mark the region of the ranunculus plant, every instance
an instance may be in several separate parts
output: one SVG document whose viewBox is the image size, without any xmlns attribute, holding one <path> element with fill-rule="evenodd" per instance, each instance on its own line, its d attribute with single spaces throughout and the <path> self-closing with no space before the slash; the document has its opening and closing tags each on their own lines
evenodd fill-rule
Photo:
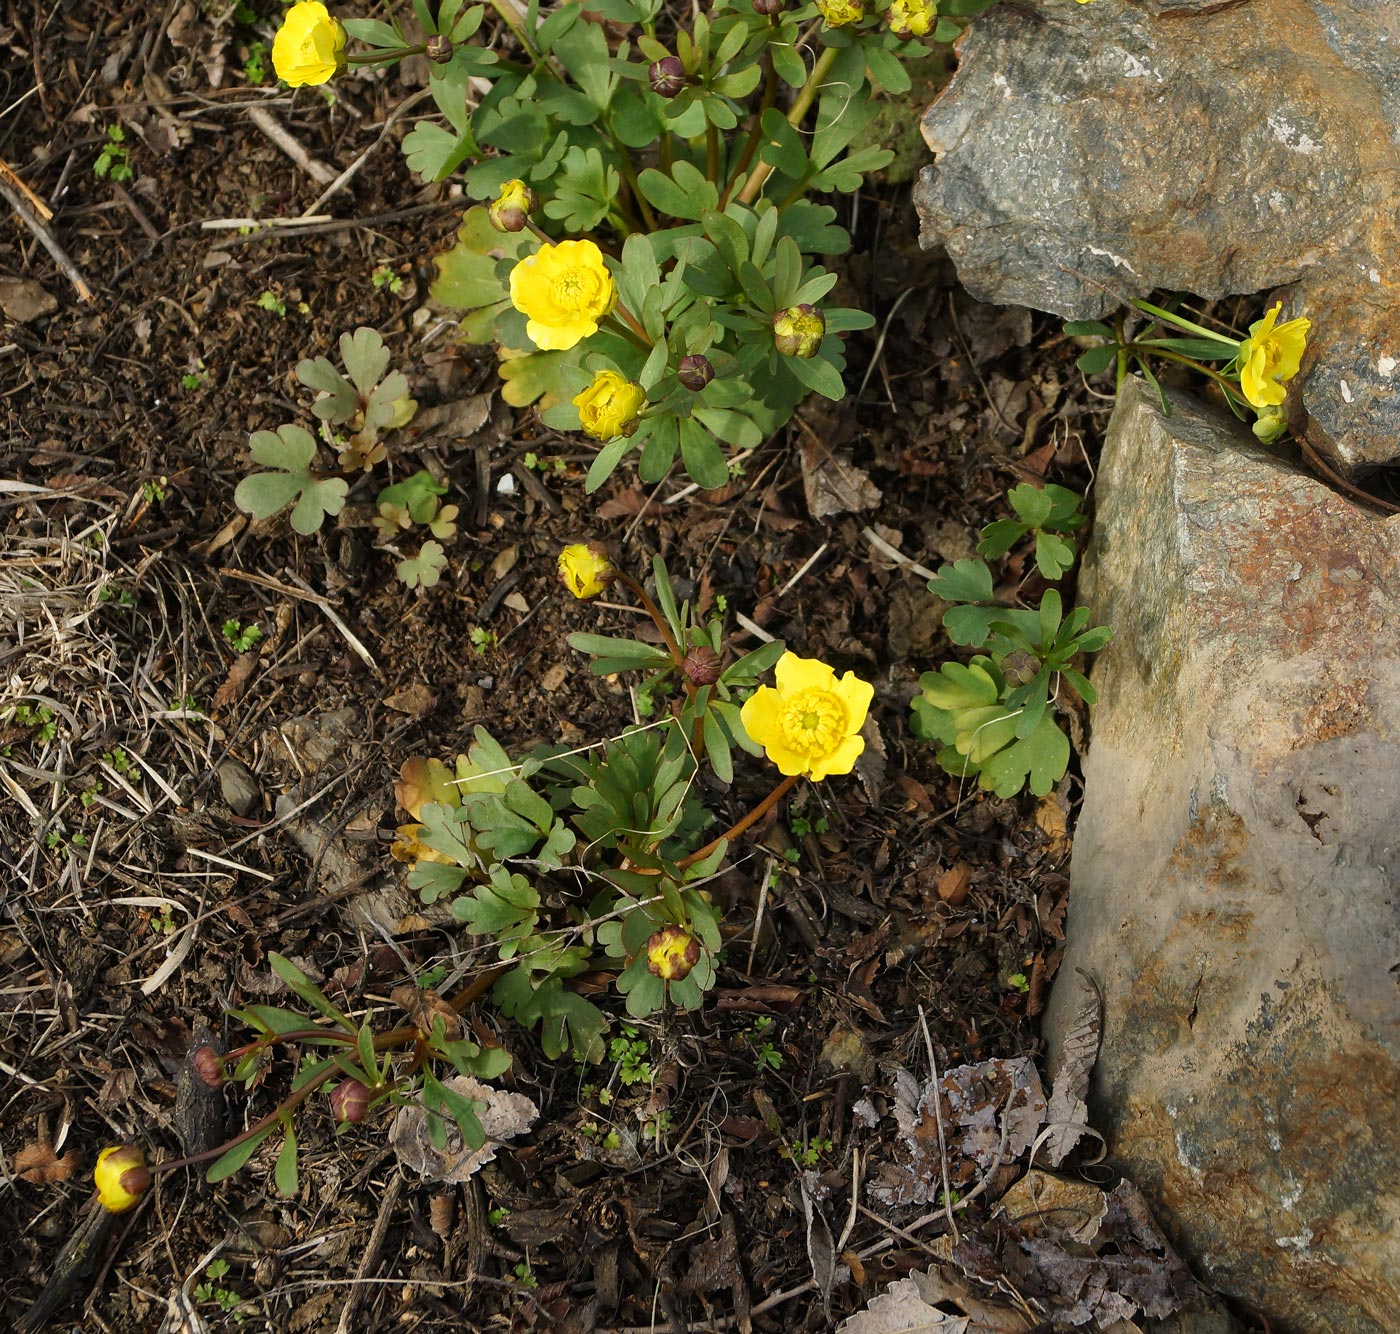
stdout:
<svg viewBox="0 0 1400 1334">
<path fill-rule="evenodd" d="M 643 481 L 656 482 L 679 462 L 695 482 L 714 488 L 728 479 L 730 457 L 774 435 L 808 394 L 844 397 L 845 334 L 871 326 L 871 316 L 829 301 L 838 276 L 824 265 L 851 244 L 829 199 L 855 191 L 894 157 L 876 130 L 877 98 L 911 89 L 907 63 L 954 39 L 992 0 L 716 0 L 675 20 L 659 0 L 565 0 L 549 9 L 502 0 L 411 0 L 416 30 L 411 37 L 392 9 L 361 19 L 304 0 L 290 10 L 278 36 L 277 70 L 291 83 L 320 83 L 341 69 L 427 54 L 437 117 L 418 119 L 402 143 L 409 165 L 427 181 L 460 177 L 471 199 L 454 246 L 439 257 L 433 296 L 460 311 L 463 340 L 497 345 L 505 400 L 518 407 L 536 406 L 546 427 L 583 433 L 598 443 L 585 485 L 595 490 L 630 454 Z"/>
</svg>

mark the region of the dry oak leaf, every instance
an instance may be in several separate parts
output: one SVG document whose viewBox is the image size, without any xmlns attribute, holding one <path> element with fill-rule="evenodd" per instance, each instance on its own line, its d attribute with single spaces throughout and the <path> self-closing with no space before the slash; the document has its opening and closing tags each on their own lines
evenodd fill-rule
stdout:
<svg viewBox="0 0 1400 1334">
<path fill-rule="evenodd" d="M 56 1156 L 52 1145 L 46 1142 L 35 1142 L 21 1148 L 14 1156 L 13 1168 L 20 1179 L 31 1184 L 44 1185 L 64 1181 L 73 1176 L 82 1160 L 77 1150 L 71 1150 L 60 1158 Z"/>
</svg>

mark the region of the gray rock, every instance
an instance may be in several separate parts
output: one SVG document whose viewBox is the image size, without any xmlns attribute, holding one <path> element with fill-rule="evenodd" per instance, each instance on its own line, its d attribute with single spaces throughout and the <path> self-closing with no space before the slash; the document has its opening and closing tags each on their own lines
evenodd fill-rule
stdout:
<svg viewBox="0 0 1400 1334">
<path fill-rule="evenodd" d="M 216 772 L 224 802 L 240 817 L 250 817 L 262 807 L 262 792 L 256 779 L 248 767 L 234 757 L 228 756 L 217 765 Z"/>
<path fill-rule="evenodd" d="M 1065 978 L 1083 967 L 1101 983 L 1105 1004 L 1104 1043 L 1089 1095 L 1093 1121 L 1208 1282 L 1292 1331 L 1391 1334 L 1400 1310 L 1400 1178 L 1397 848 L 1400 838 L 1400 521 L 1369 513 L 1257 446 L 1240 425 L 1176 393 L 1166 420 L 1149 389 L 1130 380 L 1115 411 L 1097 482 L 1098 512 L 1081 591 L 1096 617 L 1117 632 L 1093 668 L 1099 694 L 1074 852 Z M 1077 987 L 1056 988 L 1046 1025 L 1052 1051 L 1079 1004 Z"/>
<path fill-rule="evenodd" d="M 7 318 L 20 323 L 28 323 L 54 313 L 58 308 L 58 300 L 37 282 L 31 279 L 7 277 L 0 277 L 0 312 Z"/>
<path fill-rule="evenodd" d="M 1293 0 L 1225 5 L 1156 0 L 1149 6 L 1046 0 L 1037 8 L 998 6 L 975 21 L 960 46 L 960 70 L 923 119 L 924 137 L 937 157 L 915 190 L 925 245 L 944 244 L 968 290 L 981 300 L 1028 305 L 1070 318 L 1095 318 L 1159 287 L 1213 298 L 1298 283 L 1290 305 L 1313 321 L 1312 343 L 1293 397 L 1310 414 L 1309 439 L 1345 473 L 1400 456 L 1400 398 L 1394 376 L 1400 356 L 1400 277 L 1392 265 L 1400 240 L 1393 184 L 1400 165 L 1400 5 Z"/>
</svg>

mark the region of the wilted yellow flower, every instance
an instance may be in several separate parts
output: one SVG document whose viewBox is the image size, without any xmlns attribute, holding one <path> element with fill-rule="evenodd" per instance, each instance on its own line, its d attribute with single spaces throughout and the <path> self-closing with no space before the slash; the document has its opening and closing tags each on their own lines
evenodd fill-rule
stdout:
<svg viewBox="0 0 1400 1334">
<path fill-rule="evenodd" d="M 901 37 L 925 36 L 936 23 L 936 0 L 893 0 L 886 14 L 887 23 L 892 32 Z"/>
<path fill-rule="evenodd" d="M 772 317 L 775 344 L 779 352 L 786 355 L 805 359 L 810 358 L 818 352 L 825 333 L 826 324 L 824 314 L 809 302 L 783 309 Z"/>
<path fill-rule="evenodd" d="M 597 371 L 592 383 L 571 400 L 579 409 L 583 433 L 603 442 L 621 435 L 629 436 L 635 432 L 647 396 L 641 386 L 612 370 Z"/>
<path fill-rule="evenodd" d="M 834 28 L 856 22 L 864 17 L 864 9 L 863 0 L 816 0 L 817 8 L 827 27 Z"/>
<path fill-rule="evenodd" d="M 275 36 L 272 49 L 272 58 L 276 74 L 290 86 L 320 85 L 345 69 L 346 30 L 339 21 L 333 18 L 320 0 L 302 0 L 290 8 Z"/>
<path fill-rule="evenodd" d="M 597 245 L 590 240 L 569 240 L 554 244 L 543 244 L 537 252 L 516 264 L 510 274 L 510 297 L 515 308 L 527 316 L 526 333 L 538 349 L 545 350 L 567 350 L 597 331 L 599 321 L 612 310 L 616 299 L 615 285 Z"/>
<path fill-rule="evenodd" d="M 142 1150 L 134 1145 L 109 1146 L 100 1152 L 94 1170 L 94 1179 L 100 1202 L 107 1211 L 114 1213 L 126 1212 L 136 1205 L 149 1187 L 151 1179 Z"/>
<path fill-rule="evenodd" d="M 598 596 L 612 583 L 615 573 L 613 565 L 605 550 L 596 544 L 578 543 L 565 547 L 560 553 L 557 564 L 559 579 L 575 598 L 585 600 Z"/>
<path fill-rule="evenodd" d="M 1241 388 L 1245 398 L 1256 408 L 1280 405 L 1287 395 L 1283 383 L 1296 376 L 1306 345 L 1306 335 L 1312 323 L 1304 317 L 1275 325 L 1282 306 L 1280 301 L 1260 320 L 1250 326 L 1250 336 L 1241 343 L 1237 361 L 1240 373 Z"/>
<path fill-rule="evenodd" d="M 493 227 L 504 233 L 517 233 L 524 229 L 530 216 L 539 205 L 538 196 L 522 179 L 510 179 L 502 185 L 497 199 L 488 206 L 488 217 Z"/>
<path fill-rule="evenodd" d="M 767 756 L 785 776 L 804 774 L 814 780 L 850 772 L 866 744 L 860 734 L 873 697 L 873 686 L 848 671 L 839 681 L 830 665 L 786 652 L 775 668 L 776 688 L 761 686 L 743 706 L 740 718 L 751 739 L 763 747 Z"/>
<path fill-rule="evenodd" d="M 646 942 L 647 968 L 652 975 L 667 981 L 678 981 L 688 976 L 700 959 L 701 951 L 699 941 L 682 927 L 670 925 L 652 934 Z"/>
</svg>

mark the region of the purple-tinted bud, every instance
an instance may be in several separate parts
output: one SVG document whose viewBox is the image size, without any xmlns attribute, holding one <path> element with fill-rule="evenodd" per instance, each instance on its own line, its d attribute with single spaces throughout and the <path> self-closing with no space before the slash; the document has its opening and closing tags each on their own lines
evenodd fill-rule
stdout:
<svg viewBox="0 0 1400 1334">
<path fill-rule="evenodd" d="M 752 0 L 754 11 L 761 15 L 772 17 L 781 12 L 785 6 L 785 0 Z"/>
<path fill-rule="evenodd" d="M 653 90 L 657 95 L 667 99 L 674 98 L 686 87 L 688 80 L 684 64 L 678 57 L 672 55 L 661 58 L 650 65 L 648 73 L 650 83 Z"/>
<path fill-rule="evenodd" d="M 362 1082 L 352 1079 L 344 1079 L 332 1089 L 329 1096 L 332 1111 L 337 1121 L 356 1123 L 363 1121 L 367 1113 L 370 1097 L 370 1090 Z"/>
<path fill-rule="evenodd" d="M 686 681 L 695 686 L 703 686 L 712 685 L 717 682 L 721 673 L 721 660 L 719 654 L 705 644 L 690 647 L 683 660 L 681 671 Z"/>
<path fill-rule="evenodd" d="M 223 1086 L 226 1081 L 226 1075 L 222 1059 L 217 1051 L 209 1044 L 202 1044 L 192 1049 L 188 1057 L 189 1063 L 199 1077 L 208 1087 L 217 1089 Z"/>
<path fill-rule="evenodd" d="M 678 378 L 681 385 L 693 392 L 701 392 L 713 379 L 715 374 L 713 365 L 706 356 L 699 354 L 691 354 L 682 358 L 678 367 Z"/>
<path fill-rule="evenodd" d="M 825 318 L 821 311 L 809 303 L 802 303 L 776 313 L 773 317 L 775 343 L 779 352 L 789 356 L 806 359 L 814 356 L 819 349 L 825 332 Z"/>
<path fill-rule="evenodd" d="M 426 54 L 429 60 L 438 64 L 446 64 L 451 61 L 454 48 L 450 38 L 444 34 L 439 33 L 428 37 L 426 44 Z"/>
</svg>

